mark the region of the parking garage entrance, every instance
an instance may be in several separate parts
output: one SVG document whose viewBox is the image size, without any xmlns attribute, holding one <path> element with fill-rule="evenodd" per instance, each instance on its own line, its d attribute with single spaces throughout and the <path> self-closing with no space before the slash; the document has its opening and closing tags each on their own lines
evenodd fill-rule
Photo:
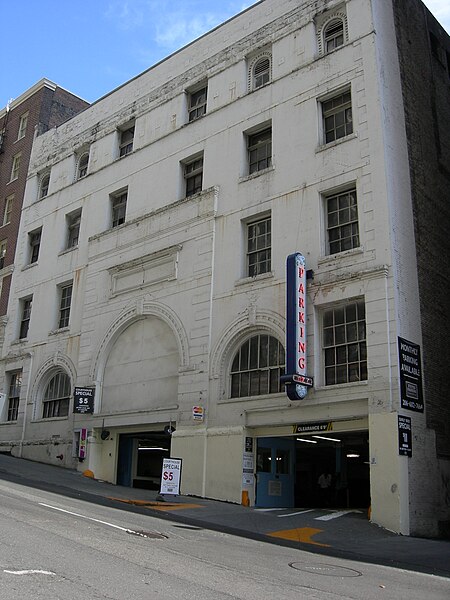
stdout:
<svg viewBox="0 0 450 600">
<path fill-rule="evenodd" d="M 117 471 L 117 484 L 136 488 L 156 490 L 160 489 L 162 466 L 163 458 L 170 457 L 171 436 L 163 431 L 154 431 L 150 432 L 130 433 L 119 434 L 119 441 Z"/>
<path fill-rule="evenodd" d="M 256 468 L 256 506 L 270 508 L 289 508 L 293 507 L 312 508 L 326 507 L 331 508 L 367 508 L 370 504 L 370 491 L 368 430 L 347 432 L 322 432 L 315 434 L 301 434 L 283 437 L 262 437 L 257 439 Z"/>
</svg>

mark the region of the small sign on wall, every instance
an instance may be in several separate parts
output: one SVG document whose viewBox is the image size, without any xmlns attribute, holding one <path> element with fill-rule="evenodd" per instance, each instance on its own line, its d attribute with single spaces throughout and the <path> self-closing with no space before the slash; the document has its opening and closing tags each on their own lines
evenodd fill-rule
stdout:
<svg viewBox="0 0 450 600">
<path fill-rule="evenodd" d="M 424 406 L 422 386 L 422 372 L 421 365 L 420 346 L 399 337 L 398 342 L 400 381 L 401 405 L 402 408 L 418 412 L 424 412 Z"/>
<path fill-rule="evenodd" d="M 74 401 L 73 412 L 77 414 L 92 414 L 94 410 L 95 388 L 88 388 L 74 387 Z"/>
<path fill-rule="evenodd" d="M 192 414 L 193 420 L 199 422 L 203 422 L 204 420 L 204 408 L 201 406 L 194 406 L 192 410 Z"/>
<path fill-rule="evenodd" d="M 399 447 L 399 454 L 402 455 L 412 457 L 412 433 L 411 418 L 406 416 L 398 415 L 398 425 Z"/>
</svg>

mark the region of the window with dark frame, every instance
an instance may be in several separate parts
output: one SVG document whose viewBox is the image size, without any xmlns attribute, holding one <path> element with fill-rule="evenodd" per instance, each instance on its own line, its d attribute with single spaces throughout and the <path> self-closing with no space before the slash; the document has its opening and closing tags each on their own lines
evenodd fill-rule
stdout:
<svg viewBox="0 0 450 600">
<path fill-rule="evenodd" d="M 59 317 L 59 321 L 58 328 L 64 328 L 69 326 L 70 311 L 71 307 L 72 293 L 73 285 L 71 283 L 60 287 L 60 302 Z"/>
<path fill-rule="evenodd" d="M 254 277 L 271 271 L 271 217 L 269 216 L 262 219 L 247 224 L 247 277 Z"/>
<path fill-rule="evenodd" d="M 328 100 L 322 102 L 322 110 L 324 134 L 324 140 L 326 144 L 344 137 L 353 133 L 353 125 L 352 114 L 351 95 L 350 90 Z"/>
<path fill-rule="evenodd" d="M 7 421 L 16 421 L 18 418 L 18 414 L 22 381 L 22 371 L 18 371 L 9 374 L 8 402 L 8 406 Z"/>
<path fill-rule="evenodd" d="M 269 168 L 272 164 L 272 128 L 270 127 L 248 136 L 247 140 L 248 142 L 248 156 L 249 174 L 250 174 Z"/>
<path fill-rule="evenodd" d="M 132 152 L 133 148 L 134 135 L 136 127 L 132 126 L 120 132 L 119 151 L 119 156 L 122 157 L 127 155 Z"/>
<path fill-rule="evenodd" d="M 112 223 L 112 229 L 121 225 L 125 222 L 127 200 L 128 192 L 125 191 L 117 195 L 111 197 Z"/>
<path fill-rule="evenodd" d="M 77 179 L 79 179 L 83 178 L 87 175 L 89 159 L 89 154 L 90 153 L 86 152 L 80 156 L 78 163 L 77 175 Z"/>
<path fill-rule="evenodd" d="M 252 337 L 241 345 L 234 357 L 231 369 L 231 389 L 230 394 L 232 398 L 246 397 L 267 394 L 281 393 L 282 389 L 280 378 L 285 373 L 285 353 L 283 345 L 274 337 L 266 334 L 261 334 Z"/>
<path fill-rule="evenodd" d="M 342 19 L 335 19 L 330 22 L 325 28 L 323 33 L 324 39 L 324 45 L 325 53 L 331 52 L 335 49 L 343 45 L 344 41 L 344 25 Z"/>
<path fill-rule="evenodd" d="M 47 418 L 64 417 L 68 415 L 69 409 L 69 404 L 71 393 L 71 386 L 70 379 L 64 372 L 57 372 L 50 380 L 45 389 L 43 399 L 43 419 Z"/>
<path fill-rule="evenodd" d="M 7 251 L 7 239 L 0 241 L 0 269 L 4 269 L 5 258 Z"/>
<path fill-rule="evenodd" d="M 49 189 L 50 175 L 51 174 L 47 173 L 43 175 L 42 175 L 40 183 L 39 192 L 39 200 L 44 198 L 48 195 Z"/>
<path fill-rule="evenodd" d="M 202 190 L 203 170 L 203 155 L 189 162 L 184 165 L 184 176 L 186 183 L 186 197 L 194 195 Z"/>
<path fill-rule="evenodd" d="M 323 314 L 323 342 L 325 377 L 325 385 L 330 385 L 354 382 L 367 380 L 367 359 L 366 336 L 365 304 L 362 299 L 349 304 L 326 310 Z"/>
<path fill-rule="evenodd" d="M 17 140 L 22 139 L 26 134 L 28 123 L 28 121 L 29 113 L 27 112 L 20 117 L 19 127 Z"/>
<path fill-rule="evenodd" d="M 189 122 L 193 121 L 201 117 L 206 114 L 207 98 L 207 87 L 206 85 L 200 89 L 190 92 L 188 98 L 189 105 L 188 108 L 189 118 Z"/>
<path fill-rule="evenodd" d="M 22 310 L 21 314 L 21 318 L 19 334 L 19 339 L 23 339 L 27 338 L 29 327 L 31 315 L 32 305 L 32 297 L 21 300 L 21 305 Z"/>
<path fill-rule="evenodd" d="M 30 257 L 29 264 L 35 264 L 38 260 L 40 248 L 42 228 L 33 232 L 29 233 L 29 241 Z"/>
<path fill-rule="evenodd" d="M 328 253 L 333 254 L 359 247 L 360 244 L 359 235 L 358 214 L 356 189 L 352 189 L 347 191 L 339 193 L 326 197 L 327 234 L 328 244 Z"/>
<path fill-rule="evenodd" d="M 12 181 L 18 178 L 20 169 L 21 157 L 21 152 L 13 157 L 12 163 L 11 176 L 10 181 Z"/>
<path fill-rule="evenodd" d="M 81 209 L 67 216 L 67 226 L 68 230 L 67 245 L 67 249 L 73 248 L 77 246 L 79 241 L 79 235 L 81 219 Z"/>
</svg>

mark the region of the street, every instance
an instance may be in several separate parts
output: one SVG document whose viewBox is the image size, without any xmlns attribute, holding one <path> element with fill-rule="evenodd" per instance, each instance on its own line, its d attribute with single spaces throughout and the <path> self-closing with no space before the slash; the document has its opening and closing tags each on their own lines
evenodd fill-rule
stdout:
<svg viewBox="0 0 450 600">
<path fill-rule="evenodd" d="M 117 600 L 133 599 L 176 600 L 220 600 L 228 598 L 254 600 L 307 598 L 321 600 L 333 598 L 372 599 L 386 598 L 431 600 L 449 598 L 450 582 L 445 578 L 387 567 L 333 558 L 238 537 L 74 499 L 10 482 L 0 481 L 0 488 L 0 600 L 69 600 L 83 598 Z"/>
</svg>

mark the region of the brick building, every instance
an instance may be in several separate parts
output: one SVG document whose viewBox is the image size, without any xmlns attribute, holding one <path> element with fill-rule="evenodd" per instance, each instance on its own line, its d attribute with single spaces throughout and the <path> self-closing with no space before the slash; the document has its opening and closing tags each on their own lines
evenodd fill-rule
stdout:
<svg viewBox="0 0 450 600">
<path fill-rule="evenodd" d="M 8 106 L 0 110 L 0 320 L 0 339 L 3 339 L 4 320 L 6 316 L 12 272 L 14 268 L 14 259 L 21 212 L 32 146 L 35 135 L 39 135 L 71 118 L 90 104 L 46 79 L 42 79 L 18 98 L 11 101 Z M 48 186 L 45 180 L 41 183 L 41 193 L 45 195 L 45 190 Z"/>
<path fill-rule="evenodd" d="M 0 447 L 14 454 L 67 467 L 90 468 L 96 477 L 127 486 L 158 487 L 163 457 L 183 458 L 182 493 L 266 507 L 317 507 L 322 500 L 317 481 L 324 470 L 332 474 L 332 505 L 343 508 L 368 508 L 374 522 L 403 534 L 448 536 L 450 473 L 448 404 L 444 394 L 449 320 L 446 310 L 449 291 L 448 238 L 450 39 L 419 1 L 263 0 L 102 98 L 73 119 L 36 138 L 30 162 L 1 365 L 6 401 L 14 373 L 22 373 L 23 385 L 17 393 L 17 419 L 0 423 Z M 293 288 L 286 274 L 286 257 L 299 261 L 302 282 Z M 286 296 L 292 289 L 298 294 L 295 327 L 290 321 Z M 294 374 L 313 378 L 311 387 L 295 382 Z M 281 377 L 291 376 L 287 396 Z M 42 195 L 42 183 L 49 174 L 48 190 Z"/>
</svg>

